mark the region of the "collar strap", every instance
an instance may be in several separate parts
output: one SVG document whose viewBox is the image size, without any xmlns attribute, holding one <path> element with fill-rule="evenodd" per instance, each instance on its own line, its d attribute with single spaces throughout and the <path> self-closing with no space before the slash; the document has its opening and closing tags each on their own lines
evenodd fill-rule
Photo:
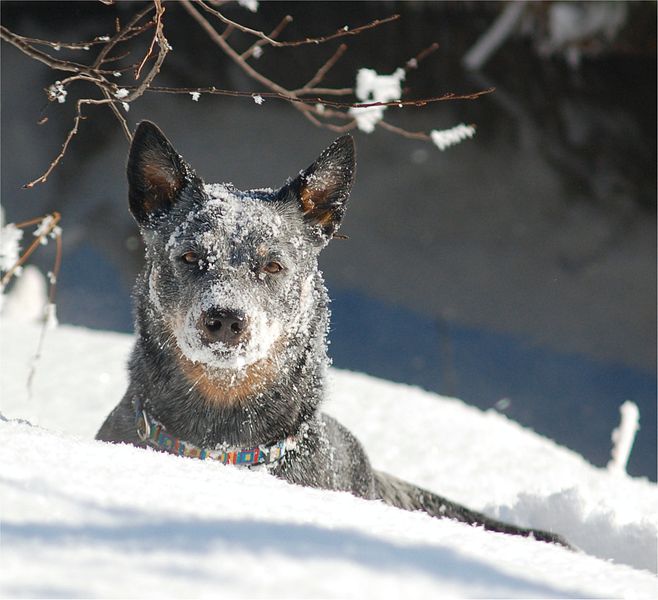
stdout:
<svg viewBox="0 0 658 600">
<path fill-rule="evenodd" d="M 176 455 L 185 457 L 216 461 L 225 464 L 231 464 L 243 466 L 249 466 L 274 463 L 280 460 L 297 445 L 296 437 L 290 436 L 271 445 L 260 445 L 246 448 L 223 445 L 214 449 L 200 448 L 189 442 L 180 439 L 167 432 L 164 426 L 148 414 L 139 401 L 135 401 L 135 407 L 136 411 L 135 422 L 137 433 L 140 440 L 150 447 Z"/>
</svg>

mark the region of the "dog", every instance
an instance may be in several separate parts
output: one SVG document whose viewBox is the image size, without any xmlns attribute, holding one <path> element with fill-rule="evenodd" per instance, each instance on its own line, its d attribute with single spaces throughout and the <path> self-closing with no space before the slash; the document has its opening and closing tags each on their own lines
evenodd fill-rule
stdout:
<svg viewBox="0 0 658 600">
<path fill-rule="evenodd" d="M 205 184 L 177 152 L 155 124 L 143 120 L 135 131 L 128 159 L 129 206 L 145 241 L 146 262 L 134 289 L 136 341 L 129 363 L 130 378 L 127 393 L 101 426 L 97 440 L 129 443 L 175 454 L 262 469 L 293 484 L 342 491 L 411 511 L 422 511 L 434 517 L 454 519 L 491 530 L 569 546 L 553 533 L 504 524 L 371 467 L 366 453 L 355 437 L 335 420 L 318 410 L 324 398 L 327 369 L 328 296 L 318 264 L 318 255 L 337 234 L 355 176 L 355 148 L 351 136 L 340 137 L 324 150 L 312 165 L 278 189 L 239 190 L 230 184 Z"/>
</svg>

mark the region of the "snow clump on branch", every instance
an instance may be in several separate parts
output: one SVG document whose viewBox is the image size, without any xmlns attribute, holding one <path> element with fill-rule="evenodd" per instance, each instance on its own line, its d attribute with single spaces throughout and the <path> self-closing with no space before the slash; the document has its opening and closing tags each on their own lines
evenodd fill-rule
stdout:
<svg viewBox="0 0 658 600">
<path fill-rule="evenodd" d="M 64 103 L 66 100 L 67 92 L 63 85 L 60 81 L 56 81 L 54 84 L 50 85 L 47 91 L 49 99 L 52 101 L 56 100 L 60 103 Z"/>
<path fill-rule="evenodd" d="M 405 78 L 405 70 L 399 67 L 392 75 L 379 75 L 375 70 L 363 68 L 357 72 L 355 94 L 362 103 L 375 102 L 388 102 L 399 100 L 402 92 L 401 85 Z M 382 120 L 386 106 L 361 107 L 350 108 L 349 113 L 355 118 L 358 128 L 366 133 L 370 133 L 374 130 L 377 123 Z"/>
<path fill-rule="evenodd" d="M 620 475 L 626 474 L 626 468 L 634 442 L 636 434 L 639 429 L 639 410 L 637 405 L 631 401 L 626 401 L 620 406 L 621 420 L 619 427 L 613 430 L 611 437 L 613 442 L 613 446 L 611 454 L 611 459 L 607 466 L 608 472 Z"/>
<path fill-rule="evenodd" d="M 51 215 L 46 215 L 41 221 L 36 229 L 33 233 L 34 237 L 39 237 L 41 245 L 46 245 L 48 241 L 48 235 L 54 239 L 60 236 L 62 232 L 61 227 L 53 225 L 55 218 Z"/>
<path fill-rule="evenodd" d="M 257 12 L 259 4 L 257 0 L 238 0 L 238 4 L 243 7 L 252 12 Z"/>
<path fill-rule="evenodd" d="M 470 125 L 465 125 L 463 123 L 452 128 L 443 130 L 432 130 L 430 134 L 432 142 L 442 151 L 449 147 L 457 144 L 464 140 L 464 139 L 473 137 L 475 133 L 475 128 Z"/>
</svg>

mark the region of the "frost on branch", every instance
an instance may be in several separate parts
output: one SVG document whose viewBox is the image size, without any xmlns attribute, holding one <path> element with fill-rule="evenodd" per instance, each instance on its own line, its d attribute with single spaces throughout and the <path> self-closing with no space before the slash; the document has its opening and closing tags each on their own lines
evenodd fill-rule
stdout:
<svg viewBox="0 0 658 600">
<path fill-rule="evenodd" d="M 40 238 L 40 242 L 42 245 L 46 245 L 48 241 L 48 236 L 54 239 L 61 235 L 61 228 L 55 224 L 55 218 L 51 215 L 46 215 L 41 221 L 33 234 L 36 237 Z"/>
<path fill-rule="evenodd" d="M 58 100 L 56 101 L 63 104 L 66 100 L 67 92 L 63 85 L 60 81 L 56 81 L 55 83 L 50 86 L 47 91 L 49 100 L 53 101 Z"/>
<path fill-rule="evenodd" d="M 473 137 L 475 133 L 475 128 L 470 125 L 461 124 L 452 128 L 444 130 L 432 130 L 430 134 L 432 142 L 442 151 L 449 147 L 457 144 L 464 140 L 464 139 Z"/>
<path fill-rule="evenodd" d="M 405 71 L 399 67 L 392 75 L 378 75 L 375 70 L 363 68 L 357 73 L 355 94 L 361 102 L 388 102 L 400 99 L 402 93 L 401 84 L 405 78 Z M 358 128 L 366 133 L 370 133 L 374 130 L 377 123 L 382 120 L 385 106 L 374 106 L 361 108 L 351 108 L 348 113 L 355 118 Z"/>
</svg>

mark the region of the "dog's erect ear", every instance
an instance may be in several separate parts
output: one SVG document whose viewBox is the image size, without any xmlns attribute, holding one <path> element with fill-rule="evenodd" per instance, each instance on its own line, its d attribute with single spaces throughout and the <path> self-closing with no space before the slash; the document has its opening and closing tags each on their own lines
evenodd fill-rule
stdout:
<svg viewBox="0 0 658 600">
<path fill-rule="evenodd" d="M 178 154 L 158 127 L 150 121 L 142 121 L 138 126 L 133 137 L 128 160 L 127 171 L 129 186 L 129 203 L 132 214 L 141 225 L 148 223 L 151 217 L 165 213 L 172 207 L 185 184 L 197 179 L 193 171 Z"/>
<path fill-rule="evenodd" d="M 318 159 L 295 179 L 284 187 L 282 191 L 290 200 L 291 195 L 297 200 L 307 222 L 312 225 L 319 228 L 323 236 L 329 239 L 339 228 L 354 179 L 355 169 L 355 149 L 352 137 L 347 135 L 337 139 L 322 152 Z"/>
</svg>

